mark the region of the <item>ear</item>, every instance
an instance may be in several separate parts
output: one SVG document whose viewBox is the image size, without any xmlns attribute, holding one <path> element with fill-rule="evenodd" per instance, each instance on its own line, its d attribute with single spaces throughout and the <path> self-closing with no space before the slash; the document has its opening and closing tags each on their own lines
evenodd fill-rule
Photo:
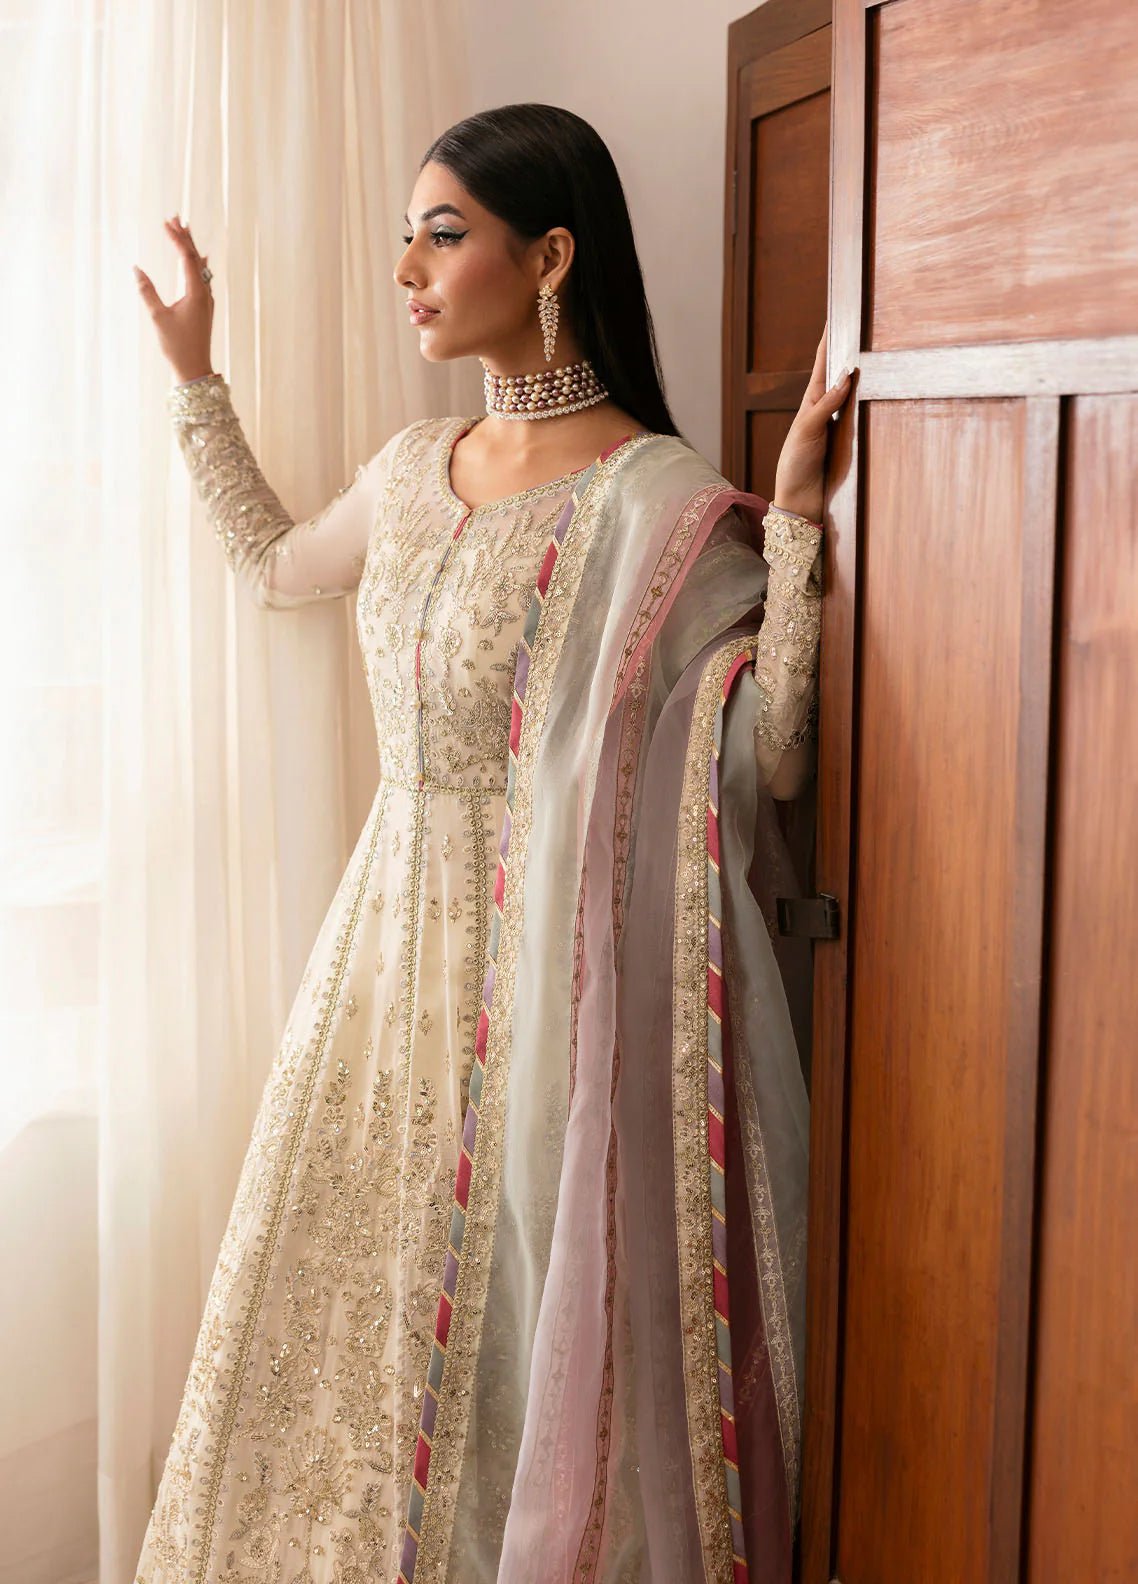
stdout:
<svg viewBox="0 0 1138 1584">
<path fill-rule="evenodd" d="M 575 252 L 575 242 L 571 232 L 562 226 L 550 230 L 545 236 L 541 260 L 542 265 L 539 285 L 547 280 L 557 289 L 561 288 L 572 262 Z"/>
</svg>

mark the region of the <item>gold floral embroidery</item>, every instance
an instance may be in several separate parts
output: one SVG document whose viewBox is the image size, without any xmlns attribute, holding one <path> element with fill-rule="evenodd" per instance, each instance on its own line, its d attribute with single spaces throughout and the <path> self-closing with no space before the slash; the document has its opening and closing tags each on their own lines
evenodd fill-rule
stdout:
<svg viewBox="0 0 1138 1584">
<path fill-rule="evenodd" d="M 794 1264 L 795 1250 L 789 1250 L 785 1259 L 776 1233 L 766 1150 L 756 1100 L 753 1076 L 749 1063 L 740 1061 L 734 1069 L 742 1143 L 742 1156 L 749 1200 L 754 1214 L 753 1243 L 756 1268 L 763 1291 L 766 1351 L 754 1350 L 752 1361 L 764 1377 L 769 1370 L 778 1412 L 792 1527 L 797 1522 L 800 1479 L 801 1420 L 790 1321 L 786 1301 L 787 1279 Z M 746 1049 L 738 994 L 730 991 L 736 982 L 735 943 L 731 931 L 723 931 L 724 971 L 736 1050 Z M 749 1380 L 736 1378 L 735 1406 L 738 1413 L 750 1399 L 753 1389 Z"/>
<path fill-rule="evenodd" d="M 293 1090 L 299 1062 L 288 1037 L 283 1043 L 279 1067 L 270 1080 L 249 1148 L 218 1263 L 224 1278 L 213 1283 L 171 1451 L 175 1471 L 184 1470 L 189 1456 L 178 1432 L 188 1432 L 195 1416 L 210 1427 L 211 1439 L 202 1476 L 204 1484 L 199 1514 L 192 1518 L 184 1512 L 174 1517 L 197 1531 L 198 1544 L 192 1575 L 198 1584 L 206 1583 L 227 1458 L 241 1413 L 241 1387 L 254 1347 L 260 1304 L 270 1277 L 275 1249 L 289 1207 L 288 1196 L 292 1169 L 301 1154 L 304 1130 L 320 1071 L 321 1057 L 331 1032 L 383 820 L 385 797 L 377 795 L 371 818 L 371 829 L 357 863 L 348 867 L 336 897 L 345 907 L 322 993 L 323 1009 L 298 1093 Z M 205 1365 L 217 1311 L 226 1309 L 233 1287 L 227 1274 L 234 1270 L 248 1220 L 261 1213 L 265 1218 L 265 1230 L 258 1241 L 251 1270 L 250 1294 L 231 1348 L 203 1398 L 193 1388 L 193 1374 Z M 159 1494 L 159 1553 L 191 1555 L 188 1539 L 171 1536 L 171 1513 Z"/>
<path fill-rule="evenodd" d="M 247 441 L 232 403 L 229 385 L 221 375 L 175 386 L 167 394 L 167 408 L 179 448 L 231 568 L 246 581 L 261 606 L 283 608 L 305 603 L 309 597 L 330 597 L 348 592 L 357 586 L 367 556 L 363 551 L 343 552 L 335 585 L 310 584 L 307 590 L 298 590 L 294 578 L 291 593 L 273 585 L 272 564 L 288 562 L 305 540 L 316 533 L 344 496 L 358 487 L 366 472 L 364 465 L 357 467 L 353 480 L 341 488 L 321 511 L 301 523 L 295 523 L 265 479 Z"/>
<path fill-rule="evenodd" d="M 521 630 L 558 504 L 554 490 L 515 513 L 478 512 L 439 577 L 435 577 L 458 518 L 438 496 L 433 465 L 445 423 L 412 424 L 391 460 L 383 508 L 360 577 L 357 628 L 375 720 L 382 772 L 377 807 L 333 898 L 322 943 L 307 965 L 258 1111 L 140 1562 L 138 1584 L 225 1578 L 227 1584 L 394 1577 L 434 1322 L 486 960 L 488 904 L 505 795 L 510 697 Z M 418 777 L 413 665 L 420 640 L 425 676 L 427 774 Z M 419 610 L 433 581 L 425 636 L 417 639 Z"/>
<path fill-rule="evenodd" d="M 471 1402 L 470 1371 L 482 1325 L 490 1268 L 489 1245 L 498 1198 L 501 1167 L 502 1116 L 508 1072 L 509 1018 L 490 1018 L 478 1132 L 457 1282 L 431 1453 L 431 1465 L 417 1549 L 416 1577 L 426 1584 L 443 1576 L 450 1551 L 460 1464 L 465 1446 Z M 529 803 L 532 761 L 542 730 L 552 677 L 564 639 L 601 502 L 613 475 L 600 464 L 579 500 L 561 546 L 533 640 L 511 826 L 510 857 L 512 871 L 523 874 L 532 813 Z M 521 926 L 520 888 L 508 886 L 500 924 L 495 983 L 495 1005 L 508 1009 L 512 1003 L 519 931 Z M 630 448 L 646 443 L 633 439 Z"/>
<path fill-rule="evenodd" d="M 770 570 L 754 669 L 761 696 L 755 732 L 767 746 L 781 753 L 816 737 L 818 701 L 816 682 L 821 623 L 821 528 L 816 524 L 771 508 L 764 518 L 764 555 Z"/>
<path fill-rule="evenodd" d="M 415 663 L 418 649 L 422 739 L 429 772 L 436 785 L 456 788 L 480 785 L 504 789 L 512 682 L 518 639 L 540 562 L 559 511 L 571 488 L 572 476 L 481 507 L 468 516 L 446 486 L 446 452 L 467 419 L 430 419 L 411 426 L 391 465 L 384 533 L 373 536 L 360 583 L 356 620 L 377 724 L 383 773 L 406 780 L 418 774 Z M 447 553 L 459 522 L 464 525 L 451 553 Z M 430 589 L 425 618 L 420 625 L 423 596 Z M 415 587 L 418 600 L 408 599 L 408 588 Z"/>
<path fill-rule="evenodd" d="M 712 484 L 702 488 L 695 493 L 680 514 L 673 532 L 667 541 L 640 608 L 630 628 L 618 668 L 614 692 L 619 694 L 623 688 L 625 674 L 664 598 L 672 586 L 691 544 L 704 512 L 723 485 Z"/>
<path fill-rule="evenodd" d="M 675 927 L 673 945 L 673 1079 L 675 1134 L 676 1216 L 680 1282 L 680 1308 L 689 1437 L 705 1574 L 709 1584 L 732 1584 L 733 1552 L 723 1461 L 714 1298 L 707 1124 L 707 905 L 707 807 L 710 759 L 724 680 L 735 658 L 753 648 L 753 637 L 746 635 L 726 641 L 708 661 L 697 686 L 682 785 L 675 887 Z"/>
</svg>

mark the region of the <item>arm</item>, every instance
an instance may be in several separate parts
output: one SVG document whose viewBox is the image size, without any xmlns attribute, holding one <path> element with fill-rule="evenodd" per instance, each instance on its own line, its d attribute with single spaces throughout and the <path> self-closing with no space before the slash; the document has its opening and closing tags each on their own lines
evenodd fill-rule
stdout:
<svg viewBox="0 0 1138 1584">
<path fill-rule="evenodd" d="M 767 567 L 761 607 L 763 615 L 757 641 L 758 651 L 753 673 L 761 697 L 754 733 L 755 758 L 759 780 L 777 800 L 796 798 L 812 776 L 816 764 L 817 676 L 821 605 L 821 524 L 771 505 L 764 517 L 763 556 Z M 704 546 L 703 557 L 731 558 L 733 542 L 738 554 L 730 564 L 740 589 L 752 584 L 757 558 L 752 527 L 732 508 L 718 519 Z M 693 603 L 698 607 L 698 585 L 693 575 Z"/>
<path fill-rule="evenodd" d="M 754 675 L 763 697 L 755 730 L 755 750 L 758 773 L 774 798 L 795 798 L 813 774 L 816 762 L 818 658 L 821 620 L 821 525 L 771 505 L 763 520 L 764 532 L 763 556 L 770 568 Z"/>
<path fill-rule="evenodd" d="M 283 609 L 349 593 L 358 586 L 378 509 L 387 463 L 399 435 L 393 437 L 318 514 L 300 523 L 289 515 L 265 479 L 248 444 L 230 400 L 229 386 L 221 375 L 213 374 L 178 385 L 168 391 L 167 404 L 181 451 L 232 569 L 247 585 L 261 608 Z"/>
</svg>

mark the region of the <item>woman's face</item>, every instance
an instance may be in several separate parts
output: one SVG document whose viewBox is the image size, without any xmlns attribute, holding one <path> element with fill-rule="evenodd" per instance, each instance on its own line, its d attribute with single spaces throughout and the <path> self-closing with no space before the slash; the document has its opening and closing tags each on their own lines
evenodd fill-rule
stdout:
<svg viewBox="0 0 1138 1584">
<path fill-rule="evenodd" d="M 407 316 L 418 336 L 421 355 L 429 361 L 444 361 L 465 356 L 483 356 L 493 368 L 537 367 L 542 344 L 536 292 L 546 278 L 559 290 L 572 259 L 573 238 L 563 227 L 525 244 L 502 220 L 479 205 L 444 166 L 429 161 L 418 174 L 401 234 L 405 249 L 397 261 L 392 276 L 408 297 L 437 312 L 420 321 Z"/>
</svg>

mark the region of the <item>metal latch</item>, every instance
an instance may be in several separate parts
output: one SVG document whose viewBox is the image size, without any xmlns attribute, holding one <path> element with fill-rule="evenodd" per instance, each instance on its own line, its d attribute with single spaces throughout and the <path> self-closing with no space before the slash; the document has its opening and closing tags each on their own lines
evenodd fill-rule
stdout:
<svg viewBox="0 0 1138 1584">
<path fill-rule="evenodd" d="M 836 897 L 824 893 L 813 897 L 776 897 L 778 928 L 780 935 L 821 939 L 836 939 L 839 934 L 839 905 Z"/>
</svg>

